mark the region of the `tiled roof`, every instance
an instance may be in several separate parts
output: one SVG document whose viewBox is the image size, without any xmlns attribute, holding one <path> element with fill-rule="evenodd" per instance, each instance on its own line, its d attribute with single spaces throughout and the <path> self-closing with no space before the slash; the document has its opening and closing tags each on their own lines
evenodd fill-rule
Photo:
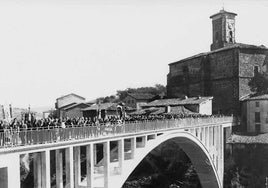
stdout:
<svg viewBox="0 0 268 188">
<path fill-rule="evenodd" d="M 166 113 L 165 112 L 165 108 L 163 107 L 158 107 L 155 111 L 150 114 L 152 114 L 157 115 Z"/>
<path fill-rule="evenodd" d="M 139 110 L 135 112 L 129 114 L 138 115 L 150 114 L 157 115 L 163 114 L 174 115 L 183 115 L 198 114 L 196 113 L 191 111 L 182 106 L 175 106 L 170 108 L 170 112 L 165 113 L 167 112 L 166 111 L 165 107 L 152 107 Z"/>
<path fill-rule="evenodd" d="M 240 43 L 236 43 L 231 45 L 230 45 L 216 50 L 202 53 L 182 59 L 176 62 L 171 63 L 168 65 L 171 65 L 179 63 L 192 59 L 208 55 L 213 53 L 217 53 L 218 52 L 227 50 L 236 48 L 247 49 L 261 49 L 268 50 L 268 48 L 263 45 L 258 46 L 254 45 Z"/>
<path fill-rule="evenodd" d="M 147 93 L 128 93 L 128 95 L 134 98 L 140 100 L 144 100 L 142 99 L 146 100 L 149 100 L 153 98 L 154 96 L 154 95 Z"/>
<path fill-rule="evenodd" d="M 74 104 L 70 106 L 65 107 L 63 110 L 69 110 L 73 108 L 81 106 L 83 108 L 89 107 L 90 105 L 83 103 L 77 103 L 79 104 Z"/>
<path fill-rule="evenodd" d="M 95 104 L 82 110 L 82 111 L 93 110 L 116 110 L 117 104 L 115 103 L 103 103 L 99 104 Z"/>
<path fill-rule="evenodd" d="M 147 104 L 143 105 L 143 107 L 150 107 L 169 106 L 176 106 L 192 104 L 200 104 L 208 100 L 212 100 L 214 98 L 212 97 L 189 97 L 191 98 L 183 99 L 179 98 L 169 99 L 163 99 L 155 100 Z"/>
<path fill-rule="evenodd" d="M 132 107 L 126 106 L 124 107 L 126 111 L 135 111 L 137 109 Z"/>
<path fill-rule="evenodd" d="M 59 108 L 59 109 L 63 109 L 64 111 L 64 109 L 77 104 L 78 103 L 71 103 L 66 105 L 65 105 Z"/>
<path fill-rule="evenodd" d="M 264 134 L 262 134 L 255 136 L 249 136 L 239 135 L 235 135 L 235 134 L 228 138 L 227 143 L 234 144 L 263 144 L 268 144 L 268 133 Z"/>
<path fill-rule="evenodd" d="M 221 11 L 209 17 L 212 18 L 218 15 L 223 14 L 231 14 L 235 16 L 238 15 L 236 13 L 228 12 L 224 10 L 219 10 Z"/>
<path fill-rule="evenodd" d="M 56 100 L 64 98 L 69 96 L 72 95 L 82 99 L 85 100 L 85 98 L 76 94 L 72 93 L 71 93 L 67 95 L 65 95 L 63 96 L 56 99 Z"/>
<path fill-rule="evenodd" d="M 137 111 L 131 113 L 129 114 L 137 115 L 152 114 L 155 112 L 159 111 L 157 110 L 162 110 L 160 108 L 150 107 L 152 108 L 141 109 Z"/>
</svg>

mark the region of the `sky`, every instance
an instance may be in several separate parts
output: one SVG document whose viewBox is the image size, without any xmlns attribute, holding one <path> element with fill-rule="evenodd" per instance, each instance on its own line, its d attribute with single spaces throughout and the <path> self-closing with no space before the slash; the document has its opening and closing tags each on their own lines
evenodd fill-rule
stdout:
<svg viewBox="0 0 268 188">
<path fill-rule="evenodd" d="M 218 12 L 224 6 L 225 10 L 237 13 L 236 22 L 236 41 L 243 43 L 268 46 L 268 0 L 122 0 L 0 0 L 0 104 L 11 104 L 18 107 L 39 106 L 53 106 L 56 98 L 71 93 L 75 93 L 91 100 L 101 96 L 114 95 L 116 91 L 132 87 L 154 86 L 156 84 L 166 85 L 166 80 L 169 69 L 168 64 L 199 53 L 209 51 L 212 40 L 212 25 L 209 16 Z"/>
</svg>

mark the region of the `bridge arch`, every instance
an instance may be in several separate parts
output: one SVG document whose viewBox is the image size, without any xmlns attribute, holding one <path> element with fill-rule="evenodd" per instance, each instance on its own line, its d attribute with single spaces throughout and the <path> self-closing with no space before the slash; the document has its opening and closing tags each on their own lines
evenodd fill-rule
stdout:
<svg viewBox="0 0 268 188">
<path fill-rule="evenodd" d="M 119 186 L 117 187 L 122 187 L 124 183 L 133 171 L 146 156 L 148 154 L 154 149 L 163 143 L 171 140 L 177 144 L 178 144 L 181 149 L 187 154 L 195 168 L 197 174 L 202 187 L 207 188 L 221 188 L 222 186 L 217 171 L 211 158 L 208 151 L 202 143 L 194 136 L 191 133 L 183 131 L 171 132 L 161 134 L 163 135 L 158 136 L 153 140 L 151 140 L 147 143 L 145 148 L 143 148 L 136 152 L 134 159 L 131 164 L 123 167 L 123 173 L 119 181 L 117 182 Z"/>
</svg>

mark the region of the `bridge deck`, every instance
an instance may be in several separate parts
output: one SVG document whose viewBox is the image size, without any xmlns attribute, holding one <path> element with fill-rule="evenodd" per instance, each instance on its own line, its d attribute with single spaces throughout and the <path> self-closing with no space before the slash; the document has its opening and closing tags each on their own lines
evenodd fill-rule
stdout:
<svg viewBox="0 0 268 188">
<path fill-rule="evenodd" d="M 121 136 L 125 134 L 142 132 L 146 131 L 155 130 L 165 130 L 177 128 L 186 129 L 190 128 L 206 126 L 212 124 L 226 123 L 235 122 L 237 119 L 231 116 L 229 117 L 217 117 L 195 118 L 173 119 L 167 120 L 145 121 L 132 122 L 119 124 L 111 124 L 109 123 L 96 126 L 71 127 L 65 128 L 42 129 L 28 130 L 13 131 L 9 130 L 5 130 L 2 132 L 0 132 L 0 148 L 6 148 L 22 146 L 27 146 L 39 144 L 46 144 L 51 143 L 64 142 L 74 140 L 91 139 L 89 138 L 95 139 L 99 137 L 115 135 Z"/>
</svg>

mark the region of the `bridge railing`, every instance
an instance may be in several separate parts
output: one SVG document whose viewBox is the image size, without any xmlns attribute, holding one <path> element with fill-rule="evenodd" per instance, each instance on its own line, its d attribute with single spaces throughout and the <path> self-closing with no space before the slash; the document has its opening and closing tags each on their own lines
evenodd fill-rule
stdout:
<svg viewBox="0 0 268 188">
<path fill-rule="evenodd" d="M 205 125 L 214 124 L 218 124 L 232 122 L 236 121 L 236 118 L 232 117 L 216 117 L 214 118 L 194 118 L 174 119 L 166 120 L 144 121 L 132 122 L 120 124 L 109 124 L 109 123 L 96 126 L 70 127 L 64 128 L 44 129 L 26 130 L 14 131 L 6 130 L 0 133 L 0 147 L 11 147 L 50 143 L 67 141 L 72 140 L 86 139 L 95 138 L 103 136 L 118 135 L 122 134 L 142 132 L 146 131 L 161 130 L 166 130 L 174 128 L 187 128 L 200 126 Z"/>
</svg>

